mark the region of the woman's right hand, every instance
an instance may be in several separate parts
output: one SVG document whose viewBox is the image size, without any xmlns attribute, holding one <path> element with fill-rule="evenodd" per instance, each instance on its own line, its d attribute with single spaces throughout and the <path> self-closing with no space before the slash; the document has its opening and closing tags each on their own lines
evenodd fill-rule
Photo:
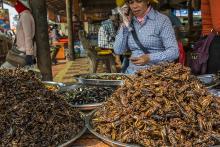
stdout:
<svg viewBox="0 0 220 147">
<path fill-rule="evenodd" d="M 119 11 L 118 9 L 120 15 L 121 15 L 123 23 L 122 25 L 128 27 L 129 27 L 129 26 L 131 19 L 132 16 L 131 15 L 129 12 L 129 8 L 127 4 L 126 4 L 120 8 L 119 7 Z"/>
</svg>

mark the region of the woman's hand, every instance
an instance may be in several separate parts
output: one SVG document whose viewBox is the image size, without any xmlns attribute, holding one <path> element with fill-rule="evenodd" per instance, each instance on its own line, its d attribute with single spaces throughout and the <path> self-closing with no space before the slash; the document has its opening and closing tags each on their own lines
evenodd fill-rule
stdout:
<svg viewBox="0 0 220 147">
<path fill-rule="evenodd" d="M 130 23 L 132 16 L 130 12 L 129 14 L 129 6 L 126 4 L 123 5 L 123 6 L 118 9 L 120 16 L 121 14 L 123 24 L 121 25 L 128 27 Z"/>
<path fill-rule="evenodd" d="M 136 57 L 130 58 L 131 62 L 136 65 L 141 66 L 146 65 L 150 60 L 150 58 L 148 54 L 145 54 L 139 57 Z"/>
</svg>

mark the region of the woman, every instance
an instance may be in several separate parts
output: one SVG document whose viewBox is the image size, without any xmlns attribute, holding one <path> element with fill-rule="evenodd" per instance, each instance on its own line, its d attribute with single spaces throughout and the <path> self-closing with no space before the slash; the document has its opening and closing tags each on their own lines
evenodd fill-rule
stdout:
<svg viewBox="0 0 220 147">
<path fill-rule="evenodd" d="M 14 6 L 19 15 L 19 19 L 16 30 L 16 40 L 17 50 L 20 51 L 20 54 L 25 54 L 26 56 L 25 60 L 27 66 L 30 66 L 34 64 L 34 45 L 33 40 L 35 33 L 35 24 L 34 19 L 30 11 L 30 5 L 28 0 L 19 0 L 15 1 L 13 0 L 12 3 Z M 1 67 L 6 68 L 14 68 L 15 66 L 10 63 L 6 61 Z"/>
<path fill-rule="evenodd" d="M 205 37 L 212 31 L 214 34 L 215 32 L 215 37 L 212 42 L 209 48 L 209 57 L 207 67 L 207 73 L 213 73 L 215 74 L 219 72 L 220 70 L 220 59 L 219 61 L 220 55 L 220 11 L 219 7 L 220 3 L 220 0 L 202 0 L 201 3 L 202 21 L 202 33 Z"/>
<path fill-rule="evenodd" d="M 132 35 L 131 31 L 124 25 L 122 25 L 116 37 L 116 40 L 114 46 L 114 50 L 116 54 L 123 54 L 129 48 L 132 54 L 129 62 L 129 66 L 127 69 L 126 73 L 132 74 L 141 69 L 146 68 L 154 64 L 156 64 L 162 61 L 172 61 L 178 58 L 179 54 L 177 42 L 175 38 L 175 34 L 170 21 L 168 17 L 160 13 L 152 8 L 151 5 L 155 0 L 127 0 L 127 3 L 131 11 L 132 15 L 128 19 L 132 22 L 133 28 L 136 32 L 138 38 L 141 44 L 147 49 L 149 53 L 145 53 L 141 47 L 137 44 Z"/>
</svg>

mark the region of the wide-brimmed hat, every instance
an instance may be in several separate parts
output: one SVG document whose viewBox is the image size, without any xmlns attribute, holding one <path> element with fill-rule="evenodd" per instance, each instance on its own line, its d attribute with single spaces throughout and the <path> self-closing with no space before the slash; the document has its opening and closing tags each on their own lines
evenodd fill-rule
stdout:
<svg viewBox="0 0 220 147">
<path fill-rule="evenodd" d="M 118 7 L 122 7 L 126 2 L 126 0 L 116 0 L 116 4 Z"/>
<path fill-rule="evenodd" d="M 31 9 L 30 5 L 29 0 L 17 0 L 22 3 L 26 8 Z"/>
</svg>

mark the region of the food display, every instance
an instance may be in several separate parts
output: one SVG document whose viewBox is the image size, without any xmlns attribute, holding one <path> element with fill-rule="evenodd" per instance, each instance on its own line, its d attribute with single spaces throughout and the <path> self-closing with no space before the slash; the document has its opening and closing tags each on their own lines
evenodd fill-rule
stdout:
<svg viewBox="0 0 220 147">
<path fill-rule="evenodd" d="M 209 92 L 213 95 L 217 97 L 220 97 L 220 90 L 218 89 L 210 89 Z"/>
<path fill-rule="evenodd" d="M 19 69 L 14 70 L 6 69 L 0 69 L 0 136 L 0 146 L 14 146 L 18 147 L 33 146 L 52 146 L 50 147 L 57 146 L 64 144 L 68 142 L 73 138 L 82 130 L 85 125 L 84 120 L 83 120 L 79 111 L 71 107 L 67 102 L 63 100 L 55 93 L 51 91 L 47 90 L 42 82 L 38 80 L 32 72 L 25 72 Z"/>
<path fill-rule="evenodd" d="M 136 144 L 142 146 L 191 146 L 198 147 L 205 146 L 220 145 L 220 99 L 210 94 L 207 89 L 195 76 L 191 75 L 190 69 L 179 64 L 169 63 L 161 63 L 161 64 L 153 66 L 151 68 L 139 71 L 131 80 L 126 80 L 124 85 L 115 92 L 108 101 L 97 110 L 91 117 L 88 123 L 95 132 L 112 140 L 128 144 Z"/>
<path fill-rule="evenodd" d="M 115 73 L 99 73 L 97 74 L 89 74 L 79 75 L 75 78 L 77 79 L 79 83 L 86 85 L 97 85 L 101 86 L 99 85 L 106 86 L 119 86 L 124 84 L 124 80 L 127 79 L 129 79 L 129 76 L 125 74 Z"/>
<path fill-rule="evenodd" d="M 90 75 L 85 75 L 81 77 L 83 78 L 88 79 L 92 79 L 107 80 L 125 80 L 126 79 L 126 75 L 120 74 L 92 74 Z"/>
<path fill-rule="evenodd" d="M 58 91 L 59 89 L 59 87 L 57 86 L 52 85 L 48 85 L 46 84 L 45 86 L 48 90 L 53 91 Z"/>
<path fill-rule="evenodd" d="M 65 86 L 65 84 L 51 81 L 45 81 L 43 82 L 46 88 L 47 89 L 51 91 L 52 91 L 56 92 L 60 90 L 60 88 Z"/>
<path fill-rule="evenodd" d="M 107 98 L 111 96 L 114 91 L 114 89 L 110 87 L 105 87 L 87 86 L 82 86 L 80 87 L 68 90 L 64 92 L 62 92 L 64 96 L 67 100 L 67 101 L 73 105 L 83 105 L 88 104 L 101 103 L 107 100 Z"/>
</svg>

